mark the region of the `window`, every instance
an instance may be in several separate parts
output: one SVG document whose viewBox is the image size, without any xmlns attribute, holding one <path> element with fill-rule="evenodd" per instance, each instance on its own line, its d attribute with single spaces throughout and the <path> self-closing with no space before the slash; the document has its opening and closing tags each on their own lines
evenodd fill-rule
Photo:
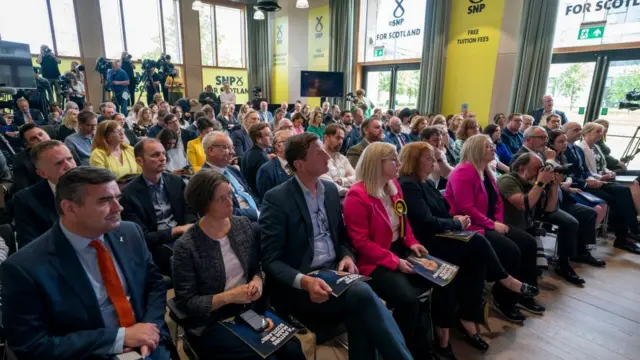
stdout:
<svg viewBox="0 0 640 360">
<path fill-rule="evenodd" d="M 182 63 L 182 52 L 181 31 L 179 21 L 179 0 L 100 0 L 103 32 L 105 43 L 105 53 L 108 58 L 120 58 L 122 51 L 127 51 L 135 60 L 144 59 L 158 59 L 163 52 L 169 55 L 174 63 Z"/>
<path fill-rule="evenodd" d="M 232 67 L 242 68 L 246 66 L 245 55 L 246 42 L 245 41 L 245 14 L 243 9 L 214 5 L 205 5 L 199 15 L 200 23 L 200 31 L 202 62 L 203 65 L 211 66 Z"/>
<path fill-rule="evenodd" d="M 80 57 L 80 52 L 73 0 L 21 0 L 18 7 L 13 0 L 0 0 L 0 6 L 3 10 L 0 25 L 0 34 L 2 34 L 3 40 L 29 44 L 31 53 L 38 54 L 42 44 L 48 45 L 58 56 Z M 54 23 L 50 22 L 50 13 Z M 55 34 L 55 44 L 54 39 L 53 34 Z"/>
</svg>

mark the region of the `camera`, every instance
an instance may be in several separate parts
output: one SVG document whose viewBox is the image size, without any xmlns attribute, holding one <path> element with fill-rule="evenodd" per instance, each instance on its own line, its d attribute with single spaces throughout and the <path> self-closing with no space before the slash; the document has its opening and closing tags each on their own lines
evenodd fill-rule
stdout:
<svg viewBox="0 0 640 360">
<path fill-rule="evenodd" d="M 160 58 L 156 62 L 156 67 L 159 71 L 160 74 L 163 78 L 168 77 L 174 77 L 177 73 L 175 66 L 171 62 L 171 55 L 161 54 Z"/>
<path fill-rule="evenodd" d="M 101 74 L 106 75 L 106 74 L 112 67 L 112 63 L 104 58 L 105 57 L 99 57 L 96 62 L 96 64 L 95 71 Z"/>
<path fill-rule="evenodd" d="M 66 75 L 62 75 L 55 81 L 59 84 L 61 94 L 63 97 L 67 97 L 69 95 L 70 91 L 71 82 L 75 75 L 71 74 L 64 74 Z"/>
<path fill-rule="evenodd" d="M 552 166 L 552 171 L 555 173 L 567 176 L 568 175 L 570 174 L 570 170 L 568 166 L 554 166 L 553 168 Z"/>
<path fill-rule="evenodd" d="M 43 50 L 43 54 L 46 55 L 50 55 L 52 54 L 52 50 L 48 47 L 45 47 Z"/>
<path fill-rule="evenodd" d="M 625 99 L 627 101 L 623 101 L 619 103 L 619 109 L 627 109 L 632 111 L 636 110 L 640 108 L 640 92 L 638 92 L 634 89 L 635 90 L 630 91 L 626 94 Z"/>
<path fill-rule="evenodd" d="M 257 87 L 253 87 L 252 90 L 253 99 L 259 99 L 260 97 L 260 93 L 262 92 L 261 88 L 256 86 Z"/>
<path fill-rule="evenodd" d="M 356 98 L 353 92 L 348 92 L 350 93 L 346 94 L 346 101 L 350 102 L 354 102 L 356 99 Z"/>
<path fill-rule="evenodd" d="M 151 59 L 144 59 L 141 66 L 144 71 L 149 71 L 153 69 L 158 67 L 158 63 L 155 60 Z"/>
</svg>

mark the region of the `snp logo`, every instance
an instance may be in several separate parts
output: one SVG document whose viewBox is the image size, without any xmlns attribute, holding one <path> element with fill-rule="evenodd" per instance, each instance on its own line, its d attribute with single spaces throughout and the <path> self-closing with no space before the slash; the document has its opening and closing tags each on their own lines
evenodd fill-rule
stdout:
<svg viewBox="0 0 640 360">
<path fill-rule="evenodd" d="M 233 86 L 239 87 L 244 85 L 243 78 L 242 76 L 223 76 L 219 75 L 215 77 L 216 81 L 216 85 L 221 85 L 226 81 L 230 82 L 229 83 L 230 87 L 235 87 Z"/>
<path fill-rule="evenodd" d="M 396 19 L 389 22 L 390 27 L 391 26 L 397 26 L 401 25 L 404 21 L 403 17 L 405 13 L 405 10 L 402 4 L 404 0 L 394 0 L 396 4 L 396 6 L 393 12 L 393 17 Z"/>
<path fill-rule="evenodd" d="M 315 38 L 318 39 L 322 38 L 323 36 L 323 31 L 324 27 L 322 23 L 323 16 L 318 16 L 320 17 L 316 17 L 317 22 L 315 26 L 315 32 L 316 30 Z"/>
<path fill-rule="evenodd" d="M 283 28 L 284 25 L 279 25 L 277 26 L 276 39 L 276 43 L 278 44 L 282 44 L 284 39 Z"/>
<path fill-rule="evenodd" d="M 472 5 L 471 4 L 468 8 L 467 14 L 476 14 L 482 12 L 483 10 L 486 6 L 483 2 L 485 0 L 469 0 L 469 1 Z"/>
</svg>

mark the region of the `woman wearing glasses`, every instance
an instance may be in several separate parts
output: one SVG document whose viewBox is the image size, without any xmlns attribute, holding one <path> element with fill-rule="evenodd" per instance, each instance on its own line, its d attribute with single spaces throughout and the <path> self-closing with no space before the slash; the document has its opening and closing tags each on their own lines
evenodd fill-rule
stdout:
<svg viewBox="0 0 640 360">
<path fill-rule="evenodd" d="M 123 128 L 115 121 L 111 120 L 107 120 L 100 123 L 95 136 L 92 142 L 92 148 L 90 159 L 90 165 L 92 166 L 105 168 L 109 170 L 118 178 L 128 175 L 141 173 L 142 171 L 135 159 L 133 147 L 125 143 L 126 137 Z"/>
<path fill-rule="evenodd" d="M 404 215 L 396 213 L 396 207 L 404 203 L 401 189 L 397 180 L 400 162 L 394 145 L 377 141 L 369 145 L 361 156 L 356 167 L 356 182 L 347 193 L 344 203 L 344 222 L 358 259 L 357 266 L 362 274 L 370 277 L 369 285 L 394 310 L 393 315 L 414 358 L 419 359 L 430 358 L 427 333 L 430 325 L 423 321 L 425 312 L 430 311 L 417 299 L 420 294 L 431 287 L 430 282 L 413 272 L 413 266 L 406 258 L 411 255 L 419 257 L 427 254 L 427 250 L 415 239 L 408 221 Z M 435 290 L 433 301 L 433 317 L 442 339 L 439 351 L 445 355 L 453 356 L 451 348 L 448 342 L 449 328 L 454 322 L 454 309 L 449 286 Z"/>
<path fill-rule="evenodd" d="M 479 127 L 475 119 L 470 118 L 462 120 L 462 121 L 456 132 L 454 145 L 452 149 L 452 152 L 456 161 L 456 164 L 460 162 L 460 154 L 464 144 L 467 139 L 479 133 Z"/>
</svg>

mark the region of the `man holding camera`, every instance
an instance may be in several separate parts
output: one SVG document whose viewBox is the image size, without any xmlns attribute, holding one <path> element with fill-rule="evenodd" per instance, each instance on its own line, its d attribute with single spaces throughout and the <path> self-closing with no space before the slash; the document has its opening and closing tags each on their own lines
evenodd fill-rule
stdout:
<svg viewBox="0 0 640 360">
<path fill-rule="evenodd" d="M 135 104 L 136 83 L 133 80 L 135 79 L 135 75 L 134 71 L 136 67 L 132 60 L 132 56 L 126 51 L 122 52 L 121 59 L 121 67 L 127 74 L 130 80 L 130 83 L 128 87 L 129 91 L 129 105 L 132 106 Z"/>
<path fill-rule="evenodd" d="M 51 96 L 50 102 L 55 102 L 56 100 L 61 103 L 61 91 L 59 83 L 59 79 L 61 75 L 58 65 L 61 63 L 61 60 L 57 58 L 50 48 L 46 45 L 42 45 L 40 49 L 40 53 L 35 61 L 42 66 L 42 75 L 45 79 L 49 81 L 50 85 L 55 89 L 55 99 Z"/>
<path fill-rule="evenodd" d="M 130 79 L 126 72 L 121 68 L 119 59 L 112 62 L 112 68 L 107 73 L 107 83 L 110 85 L 113 96 L 112 97 L 116 106 L 116 112 L 127 113 L 127 104 L 129 97 L 128 87 L 130 83 Z"/>
<path fill-rule="evenodd" d="M 146 93 L 147 104 L 151 104 L 154 103 L 154 96 L 156 93 L 160 93 L 160 87 L 162 79 L 161 75 L 157 73 L 155 67 L 151 67 L 145 70 L 147 73 L 147 78 L 144 85 Z"/>
</svg>

